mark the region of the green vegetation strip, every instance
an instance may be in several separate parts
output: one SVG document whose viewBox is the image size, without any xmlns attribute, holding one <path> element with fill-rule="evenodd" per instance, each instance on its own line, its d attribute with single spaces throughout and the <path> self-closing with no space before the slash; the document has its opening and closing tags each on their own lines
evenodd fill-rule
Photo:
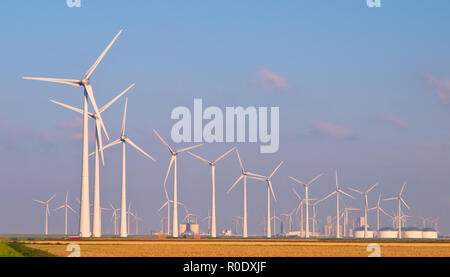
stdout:
<svg viewBox="0 0 450 277">
<path fill-rule="evenodd" d="M 10 247 L 6 241 L 0 241 L 0 257 L 22 257 L 23 255 L 17 251 Z"/>
<path fill-rule="evenodd" d="M 4 242 L 4 244 L 20 256 L 10 256 L 13 257 L 56 257 L 56 256 L 48 252 L 41 250 L 32 248 L 27 246 L 22 243 L 21 243 L 14 241 L 10 241 L 8 242 Z M 0 252 L 0 256 L 3 257 L 2 253 Z M 1 247 L 0 250 L 1 251 Z"/>
</svg>

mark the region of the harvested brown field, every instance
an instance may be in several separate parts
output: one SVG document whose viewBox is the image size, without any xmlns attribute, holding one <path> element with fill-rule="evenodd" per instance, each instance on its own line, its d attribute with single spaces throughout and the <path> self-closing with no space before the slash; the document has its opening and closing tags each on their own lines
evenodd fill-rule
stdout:
<svg viewBox="0 0 450 277">
<path fill-rule="evenodd" d="M 56 241 L 24 241 L 28 246 L 47 251 L 58 256 L 68 256 L 69 252 L 65 252 L 68 243 L 76 243 L 80 245 L 82 257 L 366 257 L 371 253 L 366 250 L 369 243 L 377 243 L 380 247 L 380 256 L 385 257 L 450 257 L 450 242 L 405 242 L 394 241 L 390 242 L 382 241 L 345 241 L 295 240 L 291 239 L 287 240 L 277 239 L 268 240 L 246 239 L 215 240 L 207 239 L 194 240 L 190 239 L 170 239 L 164 240 L 152 239 L 150 240 L 92 240 L 70 241 L 64 240 Z"/>
</svg>

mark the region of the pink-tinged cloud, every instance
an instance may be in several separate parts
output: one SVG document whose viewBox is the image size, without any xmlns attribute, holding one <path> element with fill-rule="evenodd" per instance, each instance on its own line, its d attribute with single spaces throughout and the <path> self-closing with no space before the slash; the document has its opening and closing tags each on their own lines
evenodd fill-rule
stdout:
<svg viewBox="0 0 450 277">
<path fill-rule="evenodd" d="M 435 77 L 430 74 L 425 74 L 425 77 L 429 84 L 431 84 L 434 88 L 434 93 L 438 96 L 439 100 L 442 104 L 450 104 L 450 80 L 446 78 L 444 78 L 440 79 Z"/>
<path fill-rule="evenodd" d="M 267 69 L 263 68 L 258 72 L 255 82 L 260 85 L 264 88 L 268 89 L 272 89 L 274 88 L 276 89 L 287 90 L 289 87 L 285 78 Z"/>
<path fill-rule="evenodd" d="M 350 138 L 354 137 L 355 136 L 353 132 L 346 128 L 338 125 L 333 124 L 329 122 L 322 120 L 318 120 L 313 123 L 312 128 L 313 133 L 314 133 L 325 136 L 343 139 Z"/>
<path fill-rule="evenodd" d="M 388 113 L 380 116 L 380 118 L 381 120 L 389 122 L 398 127 L 405 128 L 409 127 L 408 126 L 408 124 L 399 117 L 396 115 L 392 113 Z"/>
</svg>

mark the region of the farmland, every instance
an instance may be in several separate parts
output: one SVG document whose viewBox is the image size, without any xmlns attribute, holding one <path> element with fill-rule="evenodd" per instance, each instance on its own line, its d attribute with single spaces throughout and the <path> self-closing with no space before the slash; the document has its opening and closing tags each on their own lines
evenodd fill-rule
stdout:
<svg viewBox="0 0 450 277">
<path fill-rule="evenodd" d="M 450 257 L 450 241 L 380 241 L 372 240 L 368 241 L 320 240 L 276 239 L 170 239 L 161 240 L 155 239 L 139 239 L 135 240 L 129 239 L 124 240 L 105 239 L 101 240 L 81 240 L 76 242 L 80 247 L 82 257 L 367 257 L 371 252 L 367 248 L 370 243 L 378 243 L 381 257 Z M 68 256 L 66 249 L 68 243 L 73 243 L 73 241 L 61 240 L 50 240 L 28 241 L 20 241 L 31 248 L 46 251 L 57 256 Z"/>
</svg>

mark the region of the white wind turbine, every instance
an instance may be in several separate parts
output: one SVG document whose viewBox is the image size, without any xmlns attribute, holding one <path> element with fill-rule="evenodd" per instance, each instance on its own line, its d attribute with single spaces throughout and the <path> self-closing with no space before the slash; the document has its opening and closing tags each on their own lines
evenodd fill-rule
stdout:
<svg viewBox="0 0 450 277">
<path fill-rule="evenodd" d="M 70 85 L 73 86 L 81 86 L 84 88 L 83 107 L 83 124 L 82 131 L 83 129 L 82 144 L 82 161 L 81 184 L 80 224 L 80 237 L 91 237 L 89 207 L 90 204 L 89 199 L 89 184 L 88 137 L 88 98 L 91 103 L 95 112 L 98 116 L 100 125 L 106 136 L 109 139 L 104 123 L 96 103 L 92 87 L 90 83 L 90 78 L 95 70 L 118 37 L 122 33 L 122 29 L 118 33 L 85 74 L 81 80 L 66 79 L 31 77 L 23 77 L 23 79 L 36 80 Z M 103 156 L 102 149 L 100 145 L 100 151 Z M 98 129 L 99 137 L 101 133 Z"/>
<path fill-rule="evenodd" d="M 256 180 L 265 181 L 267 184 L 267 233 L 267 237 L 270 238 L 271 236 L 271 226 L 270 221 L 271 223 L 270 208 L 270 195 L 272 194 L 273 197 L 275 202 L 277 201 L 274 193 L 271 181 L 271 179 L 273 176 L 283 163 L 283 161 L 279 163 L 279 164 L 272 172 L 270 175 L 262 178 L 254 175 L 250 176 L 249 174 L 249 178 L 256 179 Z"/>
<path fill-rule="evenodd" d="M 227 193 L 231 193 L 230 192 L 237 184 L 242 178 L 243 180 L 243 202 L 244 200 L 243 209 L 244 209 L 243 214 L 243 237 L 246 238 L 248 237 L 247 220 L 247 189 L 246 191 L 247 178 L 252 176 L 256 176 L 262 178 L 264 178 L 264 176 L 246 171 L 244 168 L 242 161 L 239 154 L 239 152 L 236 148 L 236 153 L 238 157 L 239 162 L 241 169 L 241 174 L 237 180 L 234 183 L 228 190 Z"/>
<path fill-rule="evenodd" d="M 293 213 L 297 210 L 295 208 L 288 213 L 281 214 L 283 215 L 281 216 L 285 216 L 287 221 L 288 221 L 289 231 L 290 233 L 292 230 L 292 217 Z"/>
<path fill-rule="evenodd" d="M 299 203 L 296 209 L 297 216 L 300 211 L 300 232 L 303 237 L 304 234 L 304 224 L 303 226 L 304 219 L 303 217 L 304 213 L 303 209 L 303 205 L 305 201 L 306 200 L 302 198 L 295 189 L 296 188 L 292 188 L 292 190 L 297 198 L 299 202 Z"/>
<path fill-rule="evenodd" d="M 138 231 L 139 229 L 138 225 L 139 221 L 143 221 L 143 219 L 137 216 L 137 212 L 136 209 L 134 213 L 130 211 L 129 210 L 129 215 L 130 215 L 134 218 L 135 224 L 135 235 L 138 235 Z M 127 231 L 130 233 L 130 230 Z"/>
<path fill-rule="evenodd" d="M 117 209 L 111 204 L 113 203 L 109 203 L 113 212 L 112 215 L 112 219 L 114 223 L 114 235 L 117 235 L 118 233 L 118 222 L 117 217 L 120 215 L 116 212 L 120 211 L 120 208 L 117 208 Z"/>
<path fill-rule="evenodd" d="M 208 220 L 208 234 L 211 235 L 211 228 L 210 230 L 211 224 L 211 219 L 210 210 L 208 210 L 208 214 L 204 219 L 203 217 L 202 221 Z"/>
<path fill-rule="evenodd" d="M 400 191 L 398 195 L 395 197 L 384 199 L 385 200 L 398 200 L 398 216 L 397 214 L 398 222 L 398 238 L 400 239 L 402 238 L 401 229 L 402 216 L 401 213 L 401 204 L 403 203 L 408 210 L 410 209 L 402 197 L 402 193 L 406 184 L 405 182 L 404 182 Z"/>
<path fill-rule="evenodd" d="M 200 144 L 184 148 L 177 150 L 173 150 L 167 143 L 159 134 L 154 128 L 153 130 L 154 132 L 161 141 L 168 149 L 171 155 L 171 159 L 166 174 L 164 182 L 164 187 L 173 164 L 174 168 L 173 175 L 173 202 L 174 208 L 173 213 L 172 236 L 177 238 L 179 234 L 178 229 L 178 204 L 177 181 L 177 158 L 178 154 L 201 146 L 204 144 Z"/>
<path fill-rule="evenodd" d="M 289 176 L 292 180 L 304 186 L 305 188 L 305 196 L 306 214 L 306 232 L 305 237 L 308 238 L 309 238 L 309 195 L 309 186 L 324 174 L 325 173 L 321 173 L 306 183 L 303 182 L 293 177 Z"/>
<path fill-rule="evenodd" d="M 193 156 L 207 164 L 211 166 L 212 187 L 212 214 L 211 227 L 210 225 L 211 231 L 211 237 L 215 237 L 217 236 L 216 231 L 216 214 L 215 193 L 215 169 L 217 162 L 218 162 L 225 157 L 235 149 L 237 148 L 235 147 L 234 147 L 229 150 L 217 158 L 217 159 L 213 161 L 209 161 L 199 156 L 188 151 L 189 154 Z"/>
<path fill-rule="evenodd" d="M 68 203 L 68 192 L 66 192 L 66 194 L 65 203 L 59 207 L 55 209 L 55 211 L 60 209 L 65 208 L 65 235 L 67 235 L 68 231 L 68 209 L 70 209 L 73 213 L 77 213 L 76 212 Z"/>
<path fill-rule="evenodd" d="M 36 202 L 45 205 L 45 235 L 48 235 L 48 217 L 50 214 L 49 203 L 56 195 L 55 193 L 53 196 L 46 201 L 45 202 L 40 200 L 33 200 Z"/>
<path fill-rule="evenodd" d="M 379 197 L 376 206 L 369 209 L 369 211 L 374 210 L 378 211 L 377 212 L 377 230 L 381 229 L 380 228 L 380 211 L 389 217 L 393 218 L 386 212 L 382 208 L 380 204 L 381 204 L 381 194 L 380 192 Z"/>
<path fill-rule="evenodd" d="M 126 98 L 124 111 L 122 125 L 121 133 L 120 137 L 116 140 L 110 143 L 103 148 L 103 150 L 121 143 L 122 145 L 122 186 L 121 209 L 120 235 L 120 237 L 128 237 L 127 230 L 127 225 L 126 190 L 126 144 L 129 144 L 147 157 L 155 161 L 155 159 L 144 151 L 139 147 L 129 138 L 125 134 L 126 119 L 128 98 Z"/>
<path fill-rule="evenodd" d="M 340 238 L 340 229 L 339 217 L 340 219 L 339 212 L 340 214 L 339 205 L 339 197 L 341 193 L 353 199 L 355 198 L 349 194 L 348 194 L 340 189 L 339 190 L 338 178 L 337 169 L 335 172 L 335 177 L 336 181 L 335 186 L 336 184 L 335 190 L 329 194 L 325 197 L 317 201 L 316 204 L 321 202 L 325 200 L 335 194 L 336 194 L 336 238 Z"/>
<path fill-rule="evenodd" d="M 94 202 L 93 231 L 93 237 L 101 237 L 101 215 L 100 192 L 100 177 L 99 154 L 100 150 L 102 160 L 102 164 L 104 165 L 103 146 L 101 132 L 100 128 L 101 124 L 99 120 L 100 116 L 95 113 L 88 112 L 88 117 L 95 119 L 96 137 L 95 148 L 95 152 L 89 155 L 95 154 L 95 161 L 94 184 Z M 133 84 L 119 94 L 109 102 L 98 110 L 100 114 L 106 110 L 125 93 L 132 88 L 136 84 Z M 62 106 L 78 113 L 83 114 L 83 110 L 71 106 L 54 100 L 49 100 L 58 105 Z"/>
<path fill-rule="evenodd" d="M 276 214 L 275 207 L 273 211 L 273 215 L 271 219 L 272 221 L 273 219 L 273 230 L 275 231 L 273 231 L 275 235 L 277 234 L 276 231 L 276 223 L 278 220 L 281 224 L 282 221 L 281 218 L 277 217 Z"/>
<path fill-rule="evenodd" d="M 353 191 L 362 195 L 363 195 L 365 203 L 364 201 L 364 238 L 367 238 L 367 228 L 368 222 L 367 213 L 369 208 L 368 205 L 368 198 L 367 194 L 374 188 L 378 185 L 378 182 L 371 187 L 367 190 L 363 192 L 360 191 L 356 189 L 349 187 L 349 189 Z"/>
</svg>

